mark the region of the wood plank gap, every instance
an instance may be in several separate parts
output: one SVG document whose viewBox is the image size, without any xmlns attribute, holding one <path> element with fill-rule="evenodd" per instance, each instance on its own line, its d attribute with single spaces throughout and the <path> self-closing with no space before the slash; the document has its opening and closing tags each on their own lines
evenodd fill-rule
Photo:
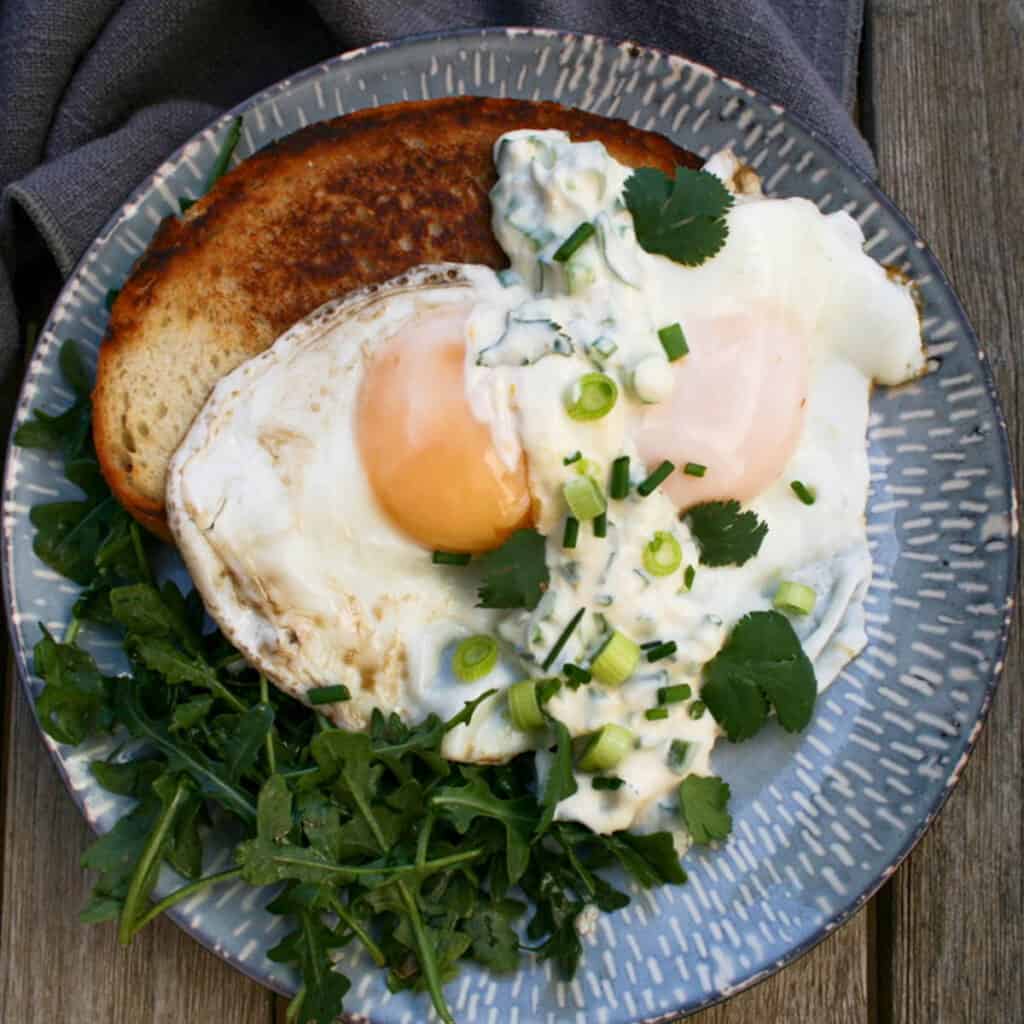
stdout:
<svg viewBox="0 0 1024 1024">
<path fill-rule="evenodd" d="M 877 112 L 875 100 L 874 61 L 874 29 L 873 0 L 865 0 L 858 65 L 855 113 L 859 130 L 873 151 L 877 144 Z"/>
<path fill-rule="evenodd" d="M 891 882 L 886 882 L 868 905 L 868 956 L 867 960 L 868 1018 L 871 1024 L 894 1024 L 895 1018 L 893 999 L 894 988 L 893 975 L 894 942 L 893 935 L 893 896 Z"/>
</svg>

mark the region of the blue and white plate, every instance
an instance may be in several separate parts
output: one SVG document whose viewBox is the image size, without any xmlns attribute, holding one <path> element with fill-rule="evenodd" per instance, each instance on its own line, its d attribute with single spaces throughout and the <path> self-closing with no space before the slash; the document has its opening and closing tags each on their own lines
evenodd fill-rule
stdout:
<svg viewBox="0 0 1024 1024">
<path fill-rule="evenodd" d="M 553 31 L 498 29 L 388 43 L 349 53 L 282 82 L 243 104 L 175 152 L 114 216 L 69 279 L 47 322 L 21 394 L 17 424 L 35 407 L 58 411 L 71 401 L 57 370 L 58 345 L 67 337 L 78 338 L 94 359 L 106 324 L 105 293 L 119 286 L 163 218 L 177 212 L 176 196 L 198 194 L 232 115 L 246 115 L 237 160 L 312 122 L 383 103 L 464 94 L 555 100 L 656 131 L 705 156 L 727 144 L 760 173 L 770 194 L 807 196 L 826 211 L 848 209 L 864 228 L 870 255 L 905 272 L 919 285 L 932 372 L 918 383 L 873 396 L 869 433 L 872 486 L 867 513 L 876 569 L 867 604 L 869 646 L 821 699 L 811 728 L 796 738 L 769 727 L 753 742 L 721 750 L 716 769 L 733 784 L 734 834 L 720 850 L 688 854 L 689 885 L 636 893 L 629 908 L 603 919 L 586 942 L 583 967 L 571 985 L 556 981 L 548 964 L 500 979 L 469 965 L 447 991 L 458 1019 L 486 1024 L 541 1021 L 604 1024 L 663 1019 L 703 1007 L 749 985 L 797 957 L 858 910 L 920 838 L 955 783 L 978 734 L 1001 670 L 1012 606 L 1017 518 L 1005 430 L 988 367 L 965 315 L 929 249 L 882 193 L 777 105 L 700 65 L 650 48 Z M 12 447 L 5 472 L 3 530 L 5 595 L 18 663 L 29 695 L 41 686 L 29 667 L 41 620 L 59 634 L 77 591 L 33 556 L 29 506 L 69 494 L 58 459 Z M 238 883 L 207 893 L 171 912 L 179 925 L 233 965 L 279 991 L 292 991 L 296 977 L 264 955 L 282 936 L 283 921 L 263 911 L 266 894 Z M 341 963 L 354 982 L 347 1006 L 378 1024 L 404 1024 L 435 1018 L 424 996 L 388 993 L 383 974 L 353 951 Z M 125 805 L 92 781 L 87 763 L 108 750 L 106 741 L 71 750 L 44 738 L 74 798 L 95 830 L 109 830 Z M 86 640 L 107 670 L 116 670 L 117 643 L 91 634 Z M 230 849 L 212 851 L 208 868 L 227 866 Z"/>
</svg>

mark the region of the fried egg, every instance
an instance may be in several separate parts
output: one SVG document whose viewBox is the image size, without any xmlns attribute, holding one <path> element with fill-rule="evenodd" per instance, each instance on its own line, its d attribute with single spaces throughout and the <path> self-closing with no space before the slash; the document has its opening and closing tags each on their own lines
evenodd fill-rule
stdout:
<svg viewBox="0 0 1024 1024">
<path fill-rule="evenodd" d="M 925 369 L 912 290 L 865 255 L 860 227 L 846 213 L 824 215 L 806 200 L 764 198 L 754 175 L 723 154 L 707 165 L 737 192 L 723 250 L 697 267 L 683 266 L 641 248 L 622 191 L 630 172 L 595 142 L 572 143 L 562 132 L 509 132 L 495 146 L 499 180 L 492 194 L 494 233 L 511 260 L 509 271 L 454 265 L 423 267 L 383 286 L 328 304 L 220 382 L 171 463 L 167 495 L 170 525 L 210 613 L 251 664 L 300 700 L 316 688 L 343 683 L 352 699 L 318 708 L 344 728 L 364 728 L 376 707 L 416 723 L 432 712 L 446 718 L 489 689 L 499 690 L 445 739 L 444 754 L 455 760 L 495 762 L 545 745 L 544 735 L 514 728 L 503 691 L 512 682 L 587 664 L 612 629 L 640 642 L 675 641 L 673 656 L 640 668 L 623 686 L 562 687 L 547 707 L 577 737 L 614 722 L 633 730 L 637 746 L 616 768 L 620 789 L 601 792 L 584 783 L 556 812 L 601 832 L 678 827 L 674 794 L 681 772 L 706 774 L 719 729 L 710 714 L 694 717 L 702 670 L 745 612 L 768 609 L 780 580 L 802 581 L 818 595 L 813 613 L 792 622 L 824 688 L 865 643 L 862 603 L 872 570 L 863 518 L 869 479 L 865 439 L 871 386 L 906 381 Z M 543 535 L 551 584 L 534 610 L 491 610 L 477 607 L 478 567 L 433 564 L 431 552 L 480 554 L 529 526 Z M 758 555 L 741 566 L 707 567 L 682 513 L 700 502 L 742 500 L 769 528 Z M 583 522 L 574 548 L 563 547 L 567 481 L 586 474 L 603 485 L 620 457 L 629 456 L 631 493 L 609 503 L 604 536 Z M 501 658 L 484 678 L 462 683 L 450 665 L 458 641 L 481 632 L 501 639 Z M 617 401 L 601 418 L 579 419 L 568 408 L 583 376 L 598 371 L 617 383 Z M 660 576 L 644 570 L 644 549 L 656 534 L 673 537 L 683 557 L 679 571 Z M 645 719 L 661 687 L 685 682 L 692 694 L 656 722 Z M 664 461 L 704 471 L 675 471 L 647 497 L 635 486 Z M 670 363 L 658 332 L 677 325 L 689 352 Z M 585 221 L 596 232 L 565 261 L 554 254 Z M 815 490 L 814 505 L 799 502 L 789 485 L 797 479 Z M 555 642 L 582 608 L 579 623 L 555 657 Z M 686 743 L 686 765 L 668 756 L 674 740 Z"/>
</svg>

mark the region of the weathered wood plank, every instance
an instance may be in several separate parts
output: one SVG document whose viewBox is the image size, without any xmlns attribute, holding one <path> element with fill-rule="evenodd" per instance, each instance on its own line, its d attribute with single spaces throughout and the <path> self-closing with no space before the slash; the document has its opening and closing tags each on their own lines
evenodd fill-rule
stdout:
<svg viewBox="0 0 1024 1024">
<path fill-rule="evenodd" d="M 2 741 L 4 798 L 0 933 L 0 1018 L 21 1024 L 179 1024 L 186 1021 L 212 1021 L 221 1024 L 274 1024 L 273 996 L 211 954 L 165 919 L 156 922 L 125 951 L 118 945 L 113 925 L 89 926 L 78 923 L 77 912 L 86 900 L 90 882 L 79 864 L 79 855 L 93 837 L 49 760 L 19 685 L 10 673 Z"/>
<path fill-rule="evenodd" d="M 1017 178 L 1024 133 L 1024 6 L 1017 0 L 873 0 L 872 11 L 873 106 L 877 150 L 883 185 L 932 243 L 971 316 L 996 375 L 1016 453 L 1022 452 L 1021 386 L 1024 357 L 1024 211 Z M 1003 682 L 982 740 L 940 819 L 889 887 L 886 914 L 890 931 L 879 939 L 892 958 L 879 990 L 890 997 L 879 1019 L 896 1023 L 1024 1020 L 1024 973 L 1020 969 L 1020 952 L 1024 945 L 1024 876 L 1020 865 L 1024 820 L 1024 741 L 1022 737 L 1021 634 L 1018 621 Z"/>
<path fill-rule="evenodd" d="M 754 988 L 733 998 L 718 1006 L 687 1019 L 695 1024 L 772 1024 L 776 1022 L 806 1022 L 816 1024 L 866 1024 L 870 1020 L 868 1005 L 868 913 L 864 911 L 797 962 Z"/>
</svg>

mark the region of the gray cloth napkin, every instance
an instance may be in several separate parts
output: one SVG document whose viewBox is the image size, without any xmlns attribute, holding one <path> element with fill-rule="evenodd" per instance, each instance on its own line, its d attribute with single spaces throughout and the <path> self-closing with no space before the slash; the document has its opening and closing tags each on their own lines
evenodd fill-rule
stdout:
<svg viewBox="0 0 1024 1024">
<path fill-rule="evenodd" d="M 278 79 L 339 52 L 382 39 L 462 27 L 536 25 L 585 31 L 652 44 L 690 57 L 744 81 L 786 106 L 867 172 L 874 173 L 873 159 L 846 112 L 854 93 L 863 0 L 547 0 L 534 4 L 488 0 L 430 0 L 413 4 L 377 0 L 0 0 L 0 236 L 0 382 L 8 381 L 20 365 L 18 304 L 35 284 L 24 269 L 28 255 L 44 245 L 64 277 L 124 197 L 174 148 L 223 110 Z"/>
</svg>

